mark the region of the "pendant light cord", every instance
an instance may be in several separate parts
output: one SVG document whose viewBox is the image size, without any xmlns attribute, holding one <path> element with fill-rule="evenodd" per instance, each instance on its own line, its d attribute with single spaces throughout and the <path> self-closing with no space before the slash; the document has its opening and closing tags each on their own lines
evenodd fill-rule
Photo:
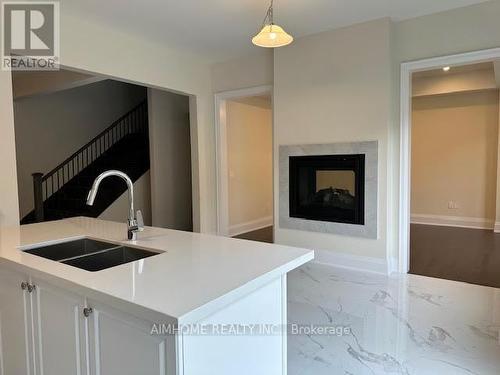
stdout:
<svg viewBox="0 0 500 375">
<path fill-rule="evenodd" d="M 273 11 L 274 13 L 273 4 L 274 0 L 271 0 L 271 3 L 267 11 L 264 19 L 262 25 L 263 27 L 267 25 L 267 24 L 272 25 L 273 25 Z M 269 23 L 266 23 L 267 20 L 269 20 Z"/>
</svg>

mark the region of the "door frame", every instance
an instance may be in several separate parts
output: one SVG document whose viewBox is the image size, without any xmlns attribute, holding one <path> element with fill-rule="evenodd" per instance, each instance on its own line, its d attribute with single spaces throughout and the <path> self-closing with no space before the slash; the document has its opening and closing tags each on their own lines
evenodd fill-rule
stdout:
<svg viewBox="0 0 500 375">
<path fill-rule="evenodd" d="M 273 85 L 259 86 L 228 91 L 220 92 L 215 95 L 215 119 L 216 141 L 216 158 L 217 192 L 217 234 L 223 236 L 229 236 L 229 204 L 228 171 L 227 138 L 227 129 L 226 106 L 227 101 L 232 99 L 269 94 L 271 97 L 271 102 L 273 102 Z M 272 104 L 272 110 L 274 113 L 274 107 Z M 273 126 L 273 137 L 274 135 L 274 124 Z"/>
<path fill-rule="evenodd" d="M 434 69 L 438 69 L 447 66 L 455 66 L 492 61 L 500 58 L 500 48 L 489 49 L 426 59 L 416 61 L 401 63 L 401 70 L 400 93 L 400 173 L 399 216 L 399 251 L 398 272 L 403 273 L 408 273 L 410 268 L 410 222 L 411 212 L 410 208 L 411 186 L 411 140 L 412 74 L 416 72 Z"/>
</svg>

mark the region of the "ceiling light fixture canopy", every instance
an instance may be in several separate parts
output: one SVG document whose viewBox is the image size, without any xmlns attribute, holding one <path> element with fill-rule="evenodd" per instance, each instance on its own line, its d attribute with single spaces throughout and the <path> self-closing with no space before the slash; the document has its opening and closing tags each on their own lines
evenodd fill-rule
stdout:
<svg viewBox="0 0 500 375">
<path fill-rule="evenodd" d="M 293 37 L 287 33 L 286 33 L 284 29 L 278 25 L 274 24 L 273 13 L 273 0 L 271 0 L 271 3 L 268 9 L 265 17 L 263 23 L 262 30 L 252 39 L 252 43 L 255 45 L 266 48 L 275 48 L 285 46 L 293 42 Z"/>
</svg>

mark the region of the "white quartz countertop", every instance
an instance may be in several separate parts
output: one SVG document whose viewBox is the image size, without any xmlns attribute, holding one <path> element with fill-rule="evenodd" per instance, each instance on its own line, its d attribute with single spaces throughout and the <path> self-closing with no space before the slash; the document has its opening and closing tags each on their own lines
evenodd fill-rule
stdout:
<svg viewBox="0 0 500 375">
<path fill-rule="evenodd" d="M 211 313 L 251 291 L 313 259 L 315 254 L 310 250 L 200 234 L 148 227 L 138 235 L 138 241 L 126 241 L 126 224 L 81 217 L 64 220 L 0 229 L 0 263 L 19 266 L 28 273 L 32 271 L 122 300 L 181 321 L 195 320 Z M 152 257 L 96 272 L 90 272 L 26 253 L 20 250 L 33 245 L 62 242 L 84 237 L 163 252 Z"/>
</svg>

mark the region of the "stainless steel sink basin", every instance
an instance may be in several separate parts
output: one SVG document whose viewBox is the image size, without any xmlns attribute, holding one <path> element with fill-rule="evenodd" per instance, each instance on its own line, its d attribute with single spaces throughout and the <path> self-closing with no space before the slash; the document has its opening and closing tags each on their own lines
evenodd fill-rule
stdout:
<svg viewBox="0 0 500 375">
<path fill-rule="evenodd" d="M 115 248 L 100 252 L 95 254 L 64 261 L 62 263 L 93 272 L 113 267 L 119 265 L 131 262 L 152 256 L 157 255 L 157 253 L 141 249 L 120 246 Z"/>
<path fill-rule="evenodd" d="M 24 250 L 24 252 L 62 263 L 89 271 L 94 272 L 153 256 L 159 253 L 141 249 L 135 248 L 99 241 L 88 239 L 77 240 Z"/>
<path fill-rule="evenodd" d="M 117 245 L 110 243 L 88 239 L 85 238 L 72 241 L 25 250 L 24 252 L 39 256 L 48 259 L 58 261 L 98 252 L 107 249 L 116 247 Z"/>
</svg>

